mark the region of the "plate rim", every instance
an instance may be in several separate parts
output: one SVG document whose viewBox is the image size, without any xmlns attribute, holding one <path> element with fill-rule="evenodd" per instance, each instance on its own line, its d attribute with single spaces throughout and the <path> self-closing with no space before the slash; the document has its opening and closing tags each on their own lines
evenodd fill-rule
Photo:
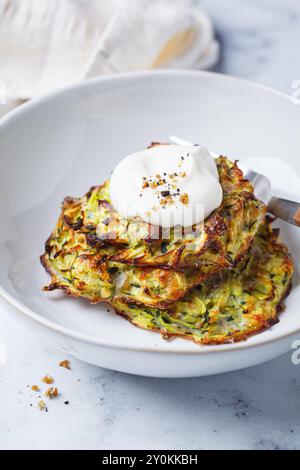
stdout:
<svg viewBox="0 0 300 470">
<path fill-rule="evenodd" d="M 300 332 L 300 326 L 289 332 L 282 334 L 278 334 L 270 338 L 264 338 L 258 334 L 258 340 L 254 343 L 250 343 L 246 340 L 242 342 L 221 344 L 217 345 L 199 345 L 199 349 L 191 350 L 169 350 L 158 347 L 150 346 L 145 347 L 136 345 L 124 345 L 115 340 L 92 336 L 61 325 L 51 320 L 46 319 L 36 311 L 28 307 L 7 291 L 4 287 L 0 285 L 0 296 L 11 306 L 16 310 L 32 320 L 53 331 L 67 337 L 78 340 L 85 343 L 122 350 L 177 355 L 193 355 L 231 352 L 231 351 L 262 347 L 289 337 Z M 110 82 L 126 81 L 134 79 L 142 79 L 160 76 L 168 77 L 177 76 L 188 77 L 211 76 L 222 80 L 226 80 L 242 84 L 277 96 L 292 103 L 292 98 L 287 94 L 279 90 L 248 80 L 230 75 L 209 71 L 173 69 L 157 69 L 157 70 L 120 73 L 94 78 L 56 90 L 43 96 L 38 97 L 25 103 L 9 112 L 6 116 L 2 117 L 0 123 L 0 129 L 5 128 L 10 122 L 42 104 L 69 93 L 78 91 Z"/>
</svg>

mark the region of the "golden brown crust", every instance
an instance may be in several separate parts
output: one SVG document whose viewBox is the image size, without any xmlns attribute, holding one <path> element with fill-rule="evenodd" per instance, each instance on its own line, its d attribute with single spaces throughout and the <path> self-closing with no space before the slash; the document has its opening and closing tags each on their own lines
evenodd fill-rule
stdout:
<svg viewBox="0 0 300 470">
<path fill-rule="evenodd" d="M 63 203 L 62 211 L 57 225 L 45 244 L 45 252 L 41 257 L 41 262 L 53 280 L 44 290 L 60 289 L 71 297 L 84 297 L 92 303 L 105 302 L 113 307 L 118 314 L 137 326 L 161 333 L 164 338 L 181 337 L 199 344 L 221 344 L 240 341 L 277 323 L 277 316 L 283 307 L 283 300 L 290 288 L 290 279 L 293 267 L 285 245 L 278 242 L 278 231 L 269 229 L 269 221 L 265 222 L 266 207 L 255 198 L 250 182 L 245 181 L 238 166 L 221 157 L 218 164 L 224 195 L 222 205 L 205 220 L 202 237 L 177 241 L 172 238 L 165 241 L 161 227 L 156 233 L 160 238 L 152 239 L 153 227 L 146 223 L 142 226 L 147 237 L 139 243 L 131 244 L 130 239 L 124 239 L 118 225 L 120 218 L 111 205 L 107 196 L 107 184 L 92 188 L 82 199 L 66 198 Z M 277 282 L 272 280 L 265 265 L 270 264 Z M 252 267 L 247 275 L 249 262 Z M 115 231 L 115 239 L 109 238 Z M 119 286 L 119 274 L 123 280 Z M 248 307 L 244 313 L 244 304 Z M 101 230 L 96 230 L 100 223 Z"/>
<path fill-rule="evenodd" d="M 277 317 L 265 320 L 263 325 L 261 325 L 255 329 L 245 332 L 240 332 L 229 337 L 217 340 L 213 339 L 204 339 L 198 342 L 196 341 L 194 337 L 183 334 L 174 333 L 166 332 L 162 333 L 161 329 L 157 328 L 152 328 L 151 331 L 161 334 L 165 340 L 169 340 L 177 338 L 181 338 L 193 342 L 197 344 L 206 346 L 213 345 L 218 345 L 236 343 L 244 341 L 250 337 L 262 332 L 279 323 L 279 318 Z M 283 295 L 280 301 L 277 306 L 278 315 L 279 314 L 284 311 L 285 307 L 283 303 L 285 299 L 289 294 L 292 287 L 292 282 L 290 282 L 286 292 Z M 136 327 L 143 329 L 145 329 L 139 325 L 129 318 L 126 313 L 114 308 L 115 313 L 123 318 Z"/>
</svg>

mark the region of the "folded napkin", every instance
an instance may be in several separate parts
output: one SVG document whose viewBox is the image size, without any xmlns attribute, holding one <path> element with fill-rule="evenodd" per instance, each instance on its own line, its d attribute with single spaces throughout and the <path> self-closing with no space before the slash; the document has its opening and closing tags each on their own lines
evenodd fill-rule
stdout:
<svg viewBox="0 0 300 470">
<path fill-rule="evenodd" d="M 7 0 L 0 0 L 0 86 L 7 105 L 0 104 L 0 114 L 21 101 L 30 99 L 56 89 L 88 78 L 110 73 L 168 67 L 177 68 L 208 68 L 214 65 L 218 59 L 219 49 L 209 17 L 191 0 Z"/>
</svg>

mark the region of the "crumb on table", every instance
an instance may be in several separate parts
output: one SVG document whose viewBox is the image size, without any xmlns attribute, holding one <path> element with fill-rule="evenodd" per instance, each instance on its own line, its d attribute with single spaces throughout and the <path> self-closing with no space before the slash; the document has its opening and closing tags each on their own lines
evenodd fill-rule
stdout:
<svg viewBox="0 0 300 470">
<path fill-rule="evenodd" d="M 40 380 L 44 383 L 48 384 L 52 384 L 54 381 L 53 377 L 48 374 L 46 375 Z"/>
<path fill-rule="evenodd" d="M 64 360 L 60 362 L 59 361 L 59 366 L 67 369 L 70 369 L 70 361 L 66 359 L 67 360 Z"/>
<path fill-rule="evenodd" d="M 45 400 L 41 400 L 39 401 L 38 402 L 38 406 L 41 412 L 42 411 L 48 411 L 48 410 L 44 401 Z"/>
<path fill-rule="evenodd" d="M 45 396 L 51 399 L 56 398 L 58 395 L 58 391 L 57 387 L 51 387 L 47 389 L 45 393 Z"/>
</svg>

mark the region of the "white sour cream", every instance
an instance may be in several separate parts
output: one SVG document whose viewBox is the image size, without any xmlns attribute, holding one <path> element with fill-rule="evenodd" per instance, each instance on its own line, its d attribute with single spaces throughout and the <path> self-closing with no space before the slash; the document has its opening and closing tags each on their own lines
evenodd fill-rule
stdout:
<svg viewBox="0 0 300 470">
<path fill-rule="evenodd" d="M 170 227 L 178 225 L 188 227 L 201 222 L 221 204 L 223 195 L 215 160 L 205 148 L 201 146 L 161 145 L 129 155 L 118 164 L 112 174 L 110 181 L 110 195 L 112 204 L 121 216 L 128 218 L 139 217 L 152 224 L 164 227 Z"/>
</svg>

